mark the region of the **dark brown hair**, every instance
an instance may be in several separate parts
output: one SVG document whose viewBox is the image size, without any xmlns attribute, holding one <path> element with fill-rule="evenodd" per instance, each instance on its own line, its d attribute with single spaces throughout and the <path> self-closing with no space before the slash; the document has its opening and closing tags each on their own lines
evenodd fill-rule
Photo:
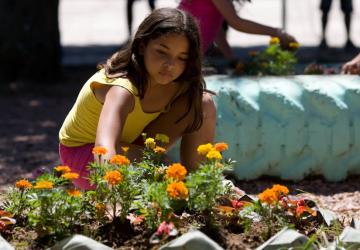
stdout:
<svg viewBox="0 0 360 250">
<path fill-rule="evenodd" d="M 152 12 L 140 25 L 132 41 L 119 51 L 114 54 L 107 60 L 106 64 L 99 66 L 105 68 L 105 73 L 108 78 L 126 77 L 137 87 L 141 100 L 144 96 L 148 81 L 148 73 L 145 67 L 143 57 L 140 52 L 142 46 L 146 47 L 149 41 L 168 34 L 181 34 L 188 38 L 189 46 L 188 57 L 184 72 L 175 80 L 184 86 L 184 90 L 178 97 L 186 95 L 188 102 L 188 106 L 186 112 L 176 121 L 178 122 L 186 116 L 191 111 L 194 115 L 194 119 L 191 125 L 187 128 L 186 132 L 191 132 L 200 128 L 202 124 L 203 120 L 202 98 L 205 87 L 205 83 L 202 74 L 202 59 L 200 45 L 200 41 L 198 25 L 192 17 L 182 10 L 171 8 L 160 8 Z"/>
</svg>

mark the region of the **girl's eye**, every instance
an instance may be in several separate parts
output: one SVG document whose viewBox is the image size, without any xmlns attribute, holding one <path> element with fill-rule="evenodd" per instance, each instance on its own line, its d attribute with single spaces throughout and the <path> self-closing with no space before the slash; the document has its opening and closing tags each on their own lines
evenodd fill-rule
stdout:
<svg viewBox="0 0 360 250">
<path fill-rule="evenodd" d="M 157 53 L 163 55 L 167 54 L 165 52 L 161 50 L 157 50 Z"/>
</svg>

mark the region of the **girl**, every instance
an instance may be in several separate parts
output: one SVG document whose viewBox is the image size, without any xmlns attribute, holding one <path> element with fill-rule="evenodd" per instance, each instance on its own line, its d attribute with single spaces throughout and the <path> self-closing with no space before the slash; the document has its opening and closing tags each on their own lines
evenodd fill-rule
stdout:
<svg viewBox="0 0 360 250">
<path fill-rule="evenodd" d="M 66 118 L 59 133 L 60 143 L 60 158 L 63 164 L 71 166 L 73 172 L 79 173 L 80 177 L 74 184 L 83 189 L 91 188 L 86 178 L 88 174 L 86 167 L 88 163 L 93 160 L 92 151 L 93 146 L 103 146 L 109 150 L 104 159 L 108 159 L 113 155 L 123 146 L 130 146 L 128 158 L 135 158 L 140 148 L 134 144 L 143 131 L 152 138 L 156 133 L 166 134 L 170 139 L 169 147 L 181 136 L 181 150 L 180 154 L 182 163 L 190 169 L 195 168 L 200 159 L 196 152 L 197 145 L 213 141 L 216 117 L 215 106 L 210 95 L 205 92 L 205 85 L 201 71 L 201 54 L 198 28 L 196 22 L 187 14 L 181 10 L 169 8 L 163 8 L 154 11 L 141 23 L 132 42 L 125 48 L 114 54 L 101 69 L 87 81 L 81 90 L 75 104 Z"/>
<path fill-rule="evenodd" d="M 221 28 L 224 21 L 225 21 L 233 28 L 239 31 L 252 34 L 266 35 L 280 38 L 281 44 L 285 47 L 291 42 L 297 42 L 294 38 L 282 30 L 264 25 L 244 19 L 243 19 L 237 15 L 235 8 L 231 0 L 181 0 L 180 4 L 178 8 L 184 10 L 189 13 L 198 20 L 200 29 L 201 39 L 204 54 L 211 44 L 215 42 L 227 60 L 228 59 L 231 63 L 237 60 L 226 39 L 224 30 Z M 236 0 L 239 2 L 243 2 L 246 0 Z"/>
</svg>

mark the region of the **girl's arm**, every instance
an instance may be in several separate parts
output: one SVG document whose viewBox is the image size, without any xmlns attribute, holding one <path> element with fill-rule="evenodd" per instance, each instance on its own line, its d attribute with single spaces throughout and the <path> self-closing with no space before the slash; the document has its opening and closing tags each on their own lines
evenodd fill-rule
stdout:
<svg viewBox="0 0 360 250">
<path fill-rule="evenodd" d="M 244 19 L 240 18 L 237 14 L 235 9 L 233 5 L 230 1 L 226 0 L 212 0 L 214 4 L 227 22 L 230 26 L 239 31 L 251 34 L 267 35 L 277 37 L 279 37 L 282 43 L 283 44 L 287 44 L 291 42 L 296 42 L 295 38 L 280 29 L 264 25 Z"/>
<path fill-rule="evenodd" d="M 97 129 L 95 144 L 95 146 L 102 146 L 107 148 L 109 152 L 105 155 L 104 159 L 109 159 L 115 154 L 117 150 L 120 145 L 119 139 L 128 114 L 133 110 L 135 101 L 133 95 L 127 90 L 121 87 L 117 86 L 112 86 L 107 92 L 105 96 L 105 100 L 103 106 L 100 116 Z"/>
</svg>

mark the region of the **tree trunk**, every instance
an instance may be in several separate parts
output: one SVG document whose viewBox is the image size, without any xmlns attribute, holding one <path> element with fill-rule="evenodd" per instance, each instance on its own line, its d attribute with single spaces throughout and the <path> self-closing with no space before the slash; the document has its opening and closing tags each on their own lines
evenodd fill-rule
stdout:
<svg viewBox="0 0 360 250">
<path fill-rule="evenodd" d="M 58 14 L 59 0 L 38 0 L 34 1 L 28 0 L 0 0 L 0 79 L 10 80 L 23 79 L 37 81 L 48 81 L 58 78 L 60 70 L 60 54 L 61 50 L 59 29 Z"/>
</svg>

